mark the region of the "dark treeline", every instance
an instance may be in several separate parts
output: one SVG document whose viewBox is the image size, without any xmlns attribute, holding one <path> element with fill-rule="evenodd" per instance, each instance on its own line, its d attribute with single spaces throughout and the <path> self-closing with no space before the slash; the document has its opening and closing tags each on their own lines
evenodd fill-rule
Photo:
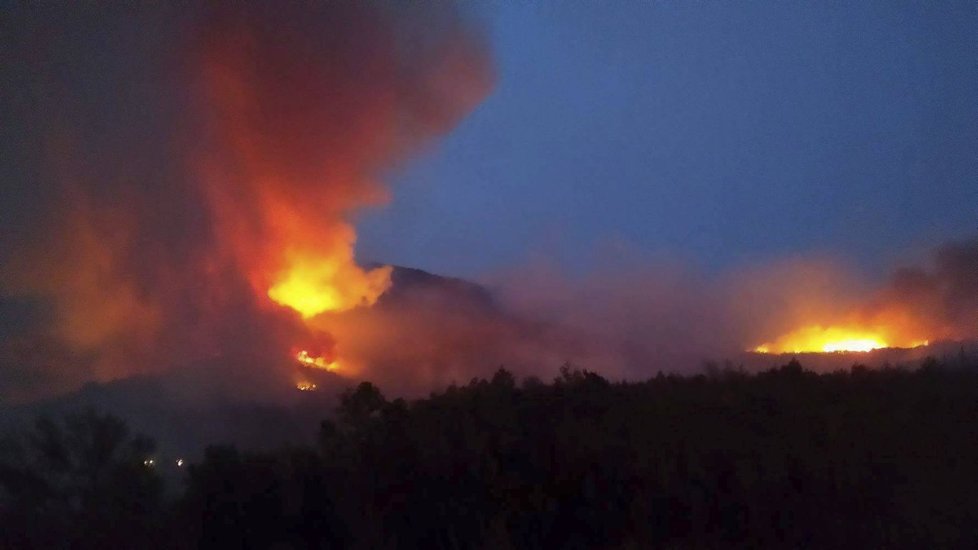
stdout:
<svg viewBox="0 0 978 550">
<path fill-rule="evenodd" d="M 719 368 L 693 377 L 660 375 L 642 383 L 612 383 L 591 372 L 566 369 L 550 384 L 532 378 L 519 382 L 507 371 L 412 402 L 388 400 L 368 382 L 344 394 L 334 417 L 322 423 L 318 444 L 259 454 L 216 445 L 186 471 L 184 486 L 168 495 L 155 468 L 143 462 L 154 453 L 150 441 L 130 435 L 121 421 L 89 411 L 59 423 L 41 419 L 34 430 L 5 441 L 0 477 L 0 547 L 181 548 L 457 548 L 978 547 L 978 364 L 963 357 L 944 364 L 931 360 L 918 370 L 860 368 L 817 376 L 795 363 L 754 375 Z"/>
</svg>

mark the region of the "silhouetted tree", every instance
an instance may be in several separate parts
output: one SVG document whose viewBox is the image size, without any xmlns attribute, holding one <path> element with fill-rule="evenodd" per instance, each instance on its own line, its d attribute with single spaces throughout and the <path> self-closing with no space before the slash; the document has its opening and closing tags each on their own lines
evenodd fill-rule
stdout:
<svg viewBox="0 0 978 550">
<path fill-rule="evenodd" d="M 6 437 L 0 462 L 0 545 L 15 547 L 58 547 L 63 546 L 97 548 L 117 547 L 138 542 L 148 548 L 153 545 L 162 513 L 162 484 L 151 463 L 154 444 L 144 437 L 131 437 L 125 423 L 120 419 L 90 411 L 66 416 L 60 423 L 46 417 L 39 418 L 31 432 Z"/>
<path fill-rule="evenodd" d="M 129 437 L 120 421 L 90 413 L 59 425 L 42 419 L 32 433 L 7 443 L 0 478 L 4 545 L 17 546 L 308 548 L 705 548 L 978 547 L 978 368 L 928 359 L 920 369 L 860 367 L 828 374 L 810 373 L 796 360 L 753 376 L 729 365 L 700 376 L 659 375 L 645 382 L 611 382 L 598 374 L 566 366 L 551 384 L 532 378 L 519 383 L 508 370 L 410 402 L 387 399 L 373 384 L 363 383 L 342 395 L 335 414 L 322 422 L 318 445 L 258 453 L 214 446 L 187 471 L 186 490 L 164 517 L 168 529 L 150 541 L 160 504 L 155 475 L 141 463 L 151 447 Z"/>
</svg>

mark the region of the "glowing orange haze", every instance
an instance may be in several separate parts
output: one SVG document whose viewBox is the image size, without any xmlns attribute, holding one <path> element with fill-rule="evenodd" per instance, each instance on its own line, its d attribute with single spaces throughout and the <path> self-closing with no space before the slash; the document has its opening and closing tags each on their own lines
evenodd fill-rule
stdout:
<svg viewBox="0 0 978 550">
<path fill-rule="evenodd" d="M 302 366 L 310 368 L 320 369 L 328 371 L 335 371 L 340 369 L 338 360 L 329 360 L 324 356 L 311 356 L 307 350 L 302 350 L 295 354 L 296 361 Z"/>
<path fill-rule="evenodd" d="M 884 328 L 869 329 L 856 326 L 832 326 L 810 325 L 792 331 L 780 337 L 775 341 L 757 346 L 752 351 L 763 353 L 840 352 L 846 351 L 855 352 L 865 352 L 888 347 L 910 348 L 928 345 L 929 341 L 925 339 L 908 339 L 893 335 Z"/>
<path fill-rule="evenodd" d="M 787 331 L 775 339 L 755 347 L 752 351 L 763 353 L 844 352 L 865 352 L 883 348 L 913 348 L 928 345 L 936 333 L 934 328 L 925 326 L 922 320 L 916 318 L 902 308 L 891 307 L 879 310 L 873 315 L 850 315 L 833 322 L 803 324 Z"/>
<path fill-rule="evenodd" d="M 309 330 L 316 330 L 314 318 L 371 305 L 390 287 L 391 267 L 364 269 L 355 263 L 356 233 L 350 219 L 360 208 L 385 204 L 389 196 L 379 177 L 421 145 L 447 131 L 486 95 L 492 83 L 492 71 L 480 39 L 455 18 L 439 19 L 441 25 L 415 28 L 390 19 L 384 9 L 365 3 L 339 3 L 328 7 L 272 6 L 223 13 L 201 44 L 201 75 L 213 144 L 198 158 L 206 201 L 213 215 L 218 251 L 213 263 L 230 265 L 245 277 L 260 306 L 274 314 L 283 307 L 295 312 Z M 354 370 L 355 362 L 338 356 L 335 339 L 328 344 L 307 342 L 299 336 L 289 357 L 300 366 L 335 371 L 343 358 L 344 371 Z M 402 44 L 430 45 L 415 52 Z M 310 14 L 325 18 L 317 26 Z"/>
<path fill-rule="evenodd" d="M 353 251 L 355 236 L 352 226 L 344 222 L 328 223 L 331 234 L 323 237 L 316 236 L 323 230 L 305 220 L 300 212 L 286 211 L 282 215 L 283 221 L 275 224 L 281 233 L 276 240 L 279 244 L 268 265 L 259 265 L 253 279 L 260 291 L 267 284 L 267 296 L 276 303 L 293 309 L 306 319 L 322 313 L 344 311 L 359 306 L 371 306 L 390 285 L 390 266 L 368 270 L 361 269 L 355 262 Z"/>
<path fill-rule="evenodd" d="M 266 218 L 264 239 L 268 246 L 259 262 L 253 263 L 251 278 L 257 292 L 266 294 L 275 303 L 293 309 L 306 319 L 324 312 L 336 312 L 374 304 L 379 296 L 390 286 L 390 266 L 367 270 L 360 268 L 354 260 L 355 231 L 352 226 L 334 213 L 329 215 L 330 202 L 337 198 L 327 193 L 310 196 L 306 203 L 290 204 L 276 197 L 263 197 L 261 201 L 261 215 Z M 270 194 L 268 190 L 263 190 L 262 194 Z"/>
</svg>

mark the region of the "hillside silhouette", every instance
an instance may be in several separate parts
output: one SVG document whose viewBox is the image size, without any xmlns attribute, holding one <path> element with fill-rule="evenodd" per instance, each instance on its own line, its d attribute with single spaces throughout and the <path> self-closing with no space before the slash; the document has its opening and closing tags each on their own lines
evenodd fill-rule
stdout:
<svg viewBox="0 0 978 550">
<path fill-rule="evenodd" d="M 76 547 L 477 548 L 968 547 L 978 543 L 973 527 L 978 507 L 978 362 L 964 353 L 948 361 L 928 360 L 919 370 L 854 368 L 829 374 L 807 372 L 797 360 L 758 374 L 719 368 L 697 376 L 660 375 L 643 382 L 613 383 L 592 372 L 567 367 L 550 383 L 532 377 L 519 381 L 507 370 L 412 401 L 389 400 L 369 381 L 344 391 L 333 413 L 321 421 L 317 441 L 260 452 L 216 443 L 163 490 L 161 481 L 175 466 L 145 462 L 157 456 L 150 441 L 129 434 L 122 420 L 92 412 L 71 415 L 61 423 L 41 418 L 34 429 L 6 439 L 0 476 L 0 547 L 38 547 L 57 539 Z"/>
</svg>

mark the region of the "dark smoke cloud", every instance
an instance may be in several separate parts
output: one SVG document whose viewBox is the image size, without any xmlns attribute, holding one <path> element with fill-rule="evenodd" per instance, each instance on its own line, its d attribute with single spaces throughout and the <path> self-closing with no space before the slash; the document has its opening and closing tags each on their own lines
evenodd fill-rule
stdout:
<svg viewBox="0 0 978 550">
<path fill-rule="evenodd" d="M 942 338 L 955 339 L 966 339 L 978 336 L 978 238 L 948 243 L 941 246 L 935 251 L 931 268 L 908 267 L 896 270 L 881 298 L 881 302 L 895 302 L 903 305 L 921 317 L 931 319 Z"/>
<path fill-rule="evenodd" d="M 280 359 L 284 344 L 307 330 L 292 313 L 271 307 L 255 287 L 261 270 L 276 261 L 269 251 L 281 245 L 281 223 L 268 211 L 286 212 L 285 218 L 309 221 L 307 245 L 349 252 L 354 236 L 348 221 L 357 208 L 385 201 L 381 177 L 434 137 L 450 129 L 490 89 L 491 69 L 480 39 L 457 8 L 449 4 L 345 2 L 227 3 L 171 6 L 29 5 L 8 7 L 0 20 L 2 87 L 2 190 L 0 194 L 0 310 L 7 319 L 26 307 L 36 313 L 21 315 L 0 334 L 0 400 L 63 391 L 90 379 L 105 380 L 219 356 L 249 364 Z"/>
</svg>

